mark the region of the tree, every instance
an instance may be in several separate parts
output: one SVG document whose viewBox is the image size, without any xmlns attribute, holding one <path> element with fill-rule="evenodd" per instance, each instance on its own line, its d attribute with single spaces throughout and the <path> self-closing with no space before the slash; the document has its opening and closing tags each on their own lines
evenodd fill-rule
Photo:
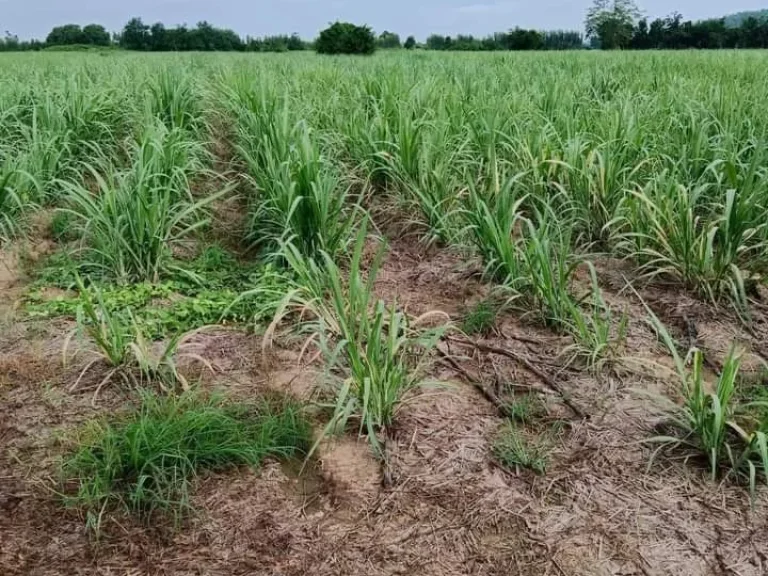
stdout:
<svg viewBox="0 0 768 576">
<path fill-rule="evenodd" d="M 125 26 L 121 35 L 120 45 L 128 50 L 148 50 L 150 47 L 150 30 L 148 26 L 144 24 L 140 18 L 132 18 Z"/>
<path fill-rule="evenodd" d="M 83 32 L 80 26 L 75 24 L 67 24 L 62 26 L 54 27 L 48 35 L 46 39 L 46 44 L 50 46 L 62 46 L 80 44 L 84 44 Z"/>
<path fill-rule="evenodd" d="M 558 30 L 548 31 L 543 33 L 543 48 L 546 50 L 569 50 L 580 49 L 584 47 L 584 39 L 581 33 L 577 31 Z"/>
<path fill-rule="evenodd" d="M 640 11 L 633 0 L 594 0 L 592 7 L 588 10 L 585 22 L 586 33 L 588 38 L 598 40 L 601 48 L 606 49 L 628 48 L 632 39 L 635 21 L 640 15 Z"/>
<path fill-rule="evenodd" d="M 377 47 L 382 49 L 386 49 L 401 48 L 401 41 L 399 35 L 388 31 L 384 31 L 380 35 L 377 40 Z"/>
<path fill-rule="evenodd" d="M 170 36 L 163 23 L 157 22 L 150 27 L 150 46 L 152 51 L 169 51 L 175 49 L 171 45 L 170 40 Z"/>
<path fill-rule="evenodd" d="M 510 50 L 538 50 L 542 48 L 544 44 L 544 38 L 542 34 L 534 30 L 528 30 L 517 28 L 508 33 L 505 40 L 506 48 Z"/>
<path fill-rule="evenodd" d="M 650 37 L 648 23 L 647 19 L 643 18 L 638 22 L 636 27 L 633 32 L 631 43 L 631 47 L 634 49 L 648 49 L 650 46 Z"/>
<path fill-rule="evenodd" d="M 415 37 L 411 35 L 406 40 L 404 46 L 405 49 L 410 50 L 414 49 L 416 46 L 416 42 Z"/>
<path fill-rule="evenodd" d="M 445 36 L 435 34 L 428 36 L 426 43 L 428 50 L 448 50 L 451 46 L 452 40 L 450 36 Z"/>
<path fill-rule="evenodd" d="M 362 54 L 366 55 L 374 53 L 376 48 L 376 39 L 370 27 L 366 26 L 359 26 L 349 23 L 336 22 L 326 29 L 320 32 L 319 36 L 315 43 L 315 50 L 321 54 Z"/>
<path fill-rule="evenodd" d="M 301 51 L 306 48 L 305 44 L 298 34 L 294 33 L 286 40 L 286 44 L 287 50 L 292 51 Z"/>
<path fill-rule="evenodd" d="M 82 43 L 85 44 L 95 46 L 108 46 L 111 44 L 111 40 L 109 32 L 102 25 L 94 24 L 88 24 L 82 30 Z"/>
</svg>

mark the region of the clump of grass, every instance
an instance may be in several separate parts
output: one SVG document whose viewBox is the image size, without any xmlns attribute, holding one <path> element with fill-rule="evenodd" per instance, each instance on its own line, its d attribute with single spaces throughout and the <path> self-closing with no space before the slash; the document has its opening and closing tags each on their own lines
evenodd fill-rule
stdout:
<svg viewBox="0 0 768 576">
<path fill-rule="evenodd" d="M 579 361 L 594 372 L 599 372 L 608 365 L 615 363 L 621 355 L 625 346 L 628 328 L 628 315 L 624 313 L 615 321 L 616 313 L 605 301 L 599 288 L 595 268 L 588 262 L 592 289 L 588 302 L 572 303 L 569 313 L 568 332 L 572 335 L 574 343 L 564 349 L 562 354 L 567 358 L 568 362 Z"/>
<path fill-rule="evenodd" d="M 751 494 L 755 492 L 758 477 L 761 473 L 768 483 L 768 421 L 757 418 L 768 405 L 763 401 L 740 402 L 736 389 L 739 378 L 741 358 L 733 347 L 723 362 L 723 368 L 711 390 L 705 381 L 703 352 L 696 349 L 691 350 L 690 365 L 679 355 L 673 339 L 660 321 L 646 306 L 653 325 L 673 356 L 684 402 L 680 405 L 670 401 L 663 402 L 670 424 L 668 434 L 654 437 L 649 442 L 661 444 L 651 457 L 651 464 L 661 450 L 683 450 L 687 460 L 693 457 L 703 457 L 708 463 L 712 480 L 723 474 L 725 479 L 731 478 L 748 481 Z"/>
<path fill-rule="evenodd" d="M 522 265 L 518 244 L 520 222 L 522 217 L 522 206 L 527 198 L 519 190 L 519 181 L 522 175 L 507 180 L 500 189 L 488 191 L 479 190 L 477 185 L 470 182 L 468 195 L 465 201 L 466 205 L 462 213 L 467 225 L 469 236 L 484 262 L 486 275 L 503 284 L 515 287 L 523 276 Z"/>
<path fill-rule="evenodd" d="M 616 331 L 612 326 L 612 314 L 602 297 L 593 266 L 587 262 L 592 281 L 591 306 L 588 312 L 584 310 L 583 303 L 571 293 L 575 273 L 583 259 L 572 253 L 572 230 L 569 223 L 558 217 L 553 206 L 543 201 L 538 203 L 531 218 L 523 216 L 523 205 L 527 198 L 518 192 L 519 182 L 523 174 L 511 178 L 501 187 L 482 192 L 471 186 L 464 214 L 474 243 L 485 263 L 485 273 L 513 294 L 512 300 L 524 306 L 546 325 L 573 338 L 574 343 L 568 350 L 571 359 L 582 358 L 591 369 L 598 369 L 616 356 L 625 336 L 626 320 L 622 319 Z"/>
<path fill-rule="evenodd" d="M 514 397 L 511 401 L 504 403 L 504 414 L 512 421 L 524 424 L 530 424 L 547 414 L 545 404 L 537 394 L 531 393 Z"/>
<path fill-rule="evenodd" d="M 287 102 L 280 102 L 280 97 L 263 87 L 257 95 L 250 87 L 241 87 L 230 95 L 231 105 L 237 118 L 237 149 L 247 168 L 253 187 L 249 200 L 249 240 L 254 246 L 274 255 L 281 242 L 289 241 L 300 250 L 303 255 L 318 258 L 323 251 L 335 258 L 345 251 L 358 219 L 359 201 L 355 201 L 349 184 L 344 182 L 331 162 L 324 156 L 307 122 L 292 122 Z"/>
<path fill-rule="evenodd" d="M 763 201 L 757 190 L 727 190 L 721 198 L 713 199 L 709 183 L 688 187 L 666 174 L 662 174 L 628 199 L 622 222 L 625 232 L 619 235 L 617 250 L 635 259 L 643 276 L 648 279 L 672 280 L 713 303 L 728 301 L 745 320 L 749 318 L 748 293 L 750 285 L 761 280 L 761 275 L 768 267 L 768 245 L 765 220 L 754 215 Z"/>
<path fill-rule="evenodd" d="M 50 224 L 50 232 L 51 236 L 56 242 L 65 243 L 76 239 L 78 237 L 72 227 L 72 217 L 67 213 L 58 211 L 53 214 Z"/>
<path fill-rule="evenodd" d="M 207 397 L 198 392 L 189 392 L 182 395 L 160 396 L 144 391 L 140 408 L 124 417 L 115 417 L 90 423 L 78 438 L 76 450 L 65 458 L 61 469 L 66 505 L 80 509 L 85 515 L 87 528 L 98 535 L 108 513 L 123 508 L 147 522 L 159 513 L 171 516 L 177 526 L 190 509 L 190 493 L 198 476 L 203 473 L 221 471 L 241 466 L 258 467 L 267 457 L 286 458 L 307 454 L 312 430 L 302 416 L 299 407 L 291 404 L 276 404 L 263 401 L 252 404 L 235 404 L 218 397 Z"/>
<path fill-rule="evenodd" d="M 542 441 L 532 441 L 526 438 L 522 432 L 512 423 L 507 423 L 500 430 L 492 446 L 493 455 L 501 466 L 511 471 L 517 471 L 521 468 L 528 469 L 538 474 L 544 474 L 549 463 L 548 448 Z"/>
<path fill-rule="evenodd" d="M 757 371 L 750 374 L 741 372 L 738 379 L 735 393 L 737 402 L 750 406 L 741 417 L 751 419 L 752 421 L 761 423 L 761 430 L 768 433 L 768 364 L 763 364 Z"/>
<path fill-rule="evenodd" d="M 227 192 L 223 190 L 199 200 L 192 198 L 187 179 L 190 171 L 194 171 L 194 161 L 185 154 L 186 141 L 161 127 L 147 133 L 137 147 L 134 163 L 128 171 L 104 175 L 91 166 L 90 171 L 98 189 L 96 195 L 84 185 L 70 182 L 62 184 L 69 190 L 69 207 L 63 211 L 71 216 L 76 230 L 83 239 L 84 244 L 81 262 L 86 266 L 99 268 L 118 282 L 125 283 L 145 281 L 156 282 L 173 267 L 172 248 L 208 223 L 205 207 Z"/>
<path fill-rule="evenodd" d="M 65 365 L 69 359 L 68 352 L 71 338 L 77 334 L 80 338 L 88 338 L 96 347 L 95 358 L 88 363 L 70 390 L 76 389 L 84 375 L 99 362 L 103 362 L 111 368 L 101 385 L 108 381 L 119 372 L 125 380 L 129 380 L 129 374 L 121 369 L 128 364 L 132 336 L 132 331 L 126 315 L 108 309 L 105 305 L 101 292 L 97 290 L 93 298 L 87 291 L 78 276 L 78 285 L 84 297 L 77 313 L 78 329 L 71 333 L 64 346 L 63 354 Z"/>
<path fill-rule="evenodd" d="M 485 336 L 491 333 L 495 327 L 500 309 L 500 305 L 492 299 L 486 298 L 479 301 L 465 312 L 460 327 L 463 332 L 468 335 L 480 335 Z"/>
<path fill-rule="evenodd" d="M 148 82 L 148 96 L 147 101 L 150 114 L 158 119 L 169 129 L 177 129 L 193 133 L 199 130 L 203 123 L 200 102 L 200 95 L 196 93 L 195 86 L 192 77 L 171 68 L 167 68 L 159 73 L 152 81 Z"/>
</svg>

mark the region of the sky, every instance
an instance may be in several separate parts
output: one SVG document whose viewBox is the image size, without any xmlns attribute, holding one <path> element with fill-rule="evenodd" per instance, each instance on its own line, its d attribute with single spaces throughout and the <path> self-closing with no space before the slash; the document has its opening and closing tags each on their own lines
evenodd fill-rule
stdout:
<svg viewBox="0 0 768 576">
<path fill-rule="evenodd" d="M 403 39 L 411 34 L 422 40 L 432 33 L 451 35 L 462 33 L 480 36 L 518 26 L 539 29 L 581 29 L 585 13 L 592 0 L 258 0 L 0 0 L 0 35 L 7 30 L 23 39 L 36 38 L 44 39 L 52 27 L 67 23 L 87 24 L 92 22 L 101 24 L 111 31 L 119 31 L 128 19 L 139 15 L 147 24 L 160 21 L 169 26 L 180 24 L 193 25 L 199 21 L 206 20 L 216 26 L 233 29 L 242 36 L 261 36 L 295 32 L 307 39 L 315 37 L 318 31 L 332 21 L 341 20 L 368 24 L 376 31 L 390 30 L 399 33 Z M 649 18 L 662 17 L 674 11 L 680 12 L 687 20 L 721 16 L 735 12 L 768 8 L 768 0 L 735 0 L 725 3 L 715 0 L 639 0 L 638 4 Z"/>
</svg>

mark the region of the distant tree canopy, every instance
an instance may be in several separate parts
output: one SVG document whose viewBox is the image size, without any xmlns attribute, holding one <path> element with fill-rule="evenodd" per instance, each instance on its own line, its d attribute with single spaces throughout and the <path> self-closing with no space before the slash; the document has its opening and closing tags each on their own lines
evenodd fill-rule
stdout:
<svg viewBox="0 0 768 576">
<path fill-rule="evenodd" d="M 45 43 L 38 40 L 24 41 L 20 40 L 17 36 L 6 31 L 4 37 L 0 38 L 0 52 L 36 51 L 45 48 Z"/>
<path fill-rule="evenodd" d="M 359 54 L 366 55 L 374 53 L 376 48 L 376 38 L 371 28 L 364 26 L 359 26 L 349 23 L 336 22 L 326 29 L 321 31 L 315 43 L 315 50 L 321 54 Z"/>
<path fill-rule="evenodd" d="M 96 24 L 89 24 L 82 28 L 76 24 L 66 24 L 66 25 L 54 27 L 47 37 L 45 43 L 48 46 L 84 45 L 97 46 L 108 46 L 112 43 L 110 35 L 103 26 Z"/>
<path fill-rule="evenodd" d="M 385 31 L 380 34 L 376 40 L 376 44 L 377 48 L 386 49 L 401 48 L 401 42 L 400 37 L 398 34 L 387 31 Z"/>
<path fill-rule="evenodd" d="M 119 43 L 121 47 L 131 50 L 147 50 L 151 44 L 150 26 L 145 25 L 140 18 L 132 18 L 125 26 L 119 38 Z"/>
<path fill-rule="evenodd" d="M 246 37 L 245 46 L 246 51 L 257 52 L 283 52 L 307 50 L 308 44 L 301 39 L 296 33 L 290 36 L 284 35 L 259 38 Z"/>
<path fill-rule="evenodd" d="M 664 18 L 658 18 L 650 22 L 645 18 L 640 18 L 640 12 L 633 0 L 596 0 L 587 15 L 585 24 L 588 36 L 596 47 L 604 49 L 709 49 L 732 48 L 768 48 L 768 11 L 736 14 L 725 18 L 696 21 L 684 21 L 681 14 L 674 13 Z"/>
<path fill-rule="evenodd" d="M 707 49 L 730 48 L 768 48 L 768 10 L 738 13 L 718 19 L 687 21 L 678 13 L 650 21 L 642 17 L 634 0 L 594 0 L 585 20 L 586 36 L 594 48 L 611 49 Z M 22 40 L 8 31 L 0 40 L 0 52 L 50 49 L 66 49 L 70 47 L 107 47 L 117 45 L 127 50 L 148 51 L 219 51 L 284 52 L 310 49 L 314 44 L 302 40 L 297 34 L 270 36 L 261 38 L 241 37 L 232 30 L 215 27 L 204 21 L 191 28 L 185 25 L 168 28 L 162 23 L 146 24 L 139 18 L 132 18 L 114 38 L 100 24 L 67 24 L 53 28 L 45 40 Z M 431 35 L 426 42 L 426 48 L 432 50 L 492 51 L 501 50 L 565 50 L 585 48 L 582 32 L 562 30 L 549 31 L 515 28 L 484 37 Z M 321 32 L 314 45 L 319 53 L 369 54 L 378 49 L 400 48 L 401 40 L 397 33 L 386 31 L 376 36 L 369 27 L 337 22 Z M 409 51 L 417 47 L 416 39 L 410 35 L 402 45 Z"/>
<path fill-rule="evenodd" d="M 768 20 L 768 9 L 763 10 L 739 12 L 734 14 L 729 15 L 724 18 L 725 24 L 728 28 L 739 28 L 748 18 L 753 18 L 759 21 Z"/>
<path fill-rule="evenodd" d="M 583 37 L 579 31 L 550 31 L 544 32 L 517 28 L 508 32 L 497 33 L 483 38 L 476 38 L 470 35 L 459 35 L 454 38 L 449 36 L 433 35 L 428 38 L 426 44 L 427 49 L 434 50 L 481 51 L 514 50 L 558 50 L 579 49 L 584 47 Z"/>
<path fill-rule="evenodd" d="M 151 26 L 145 25 L 140 18 L 133 18 L 125 26 L 119 37 L 120 46 L 129 50 L 154 51 L 241 51 L 245 49 L 245 43 L 233 30 L 217 28 L 205 21 L 198 23 L 193 29 L 182 26 L 167 28 L 161 23 L 156 23 Z"/>
<path fill-rule="evenodd" d="M 731 48 L 768 48 L 768 20 L 749 17 L 741 21 L 739 26 L 729 28 L 726 18 L 697 21 L 684 21 L 680 14 L 675 13 L 663 19 L 656 19 L 649 23 L 646 19 L 641 19 L 634 28 L 629 47 L 633 49 L 708 49 Z"/>
<path fill-rule="evenodd" d="M 109 46 L 111 43 L 111 37 L 109 32 L 102 25 L 94 24 L 89 24 L 84 27 L 82 31 L 83 39 L 83 44 L 97 46 Z"/>
</svg>

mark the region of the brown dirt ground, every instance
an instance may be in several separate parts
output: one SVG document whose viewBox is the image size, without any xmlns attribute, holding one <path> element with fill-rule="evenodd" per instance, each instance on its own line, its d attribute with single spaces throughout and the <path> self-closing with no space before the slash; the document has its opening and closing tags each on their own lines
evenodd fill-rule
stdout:
<svg viewBox="0 0 768 576">
<path fill-rule="evenodd" d="M 587 417 L 577 418 L 556 393 L 519 362 L 450 342 L 444 348 L 467 373 L 503 395 L 533 389 L 545 399 L 549 414 L 530 430 L 548 438 L 552 460 L 546 475 L 506 472 L 492 462 L 491 443 L 503 421 L 495 407 L 448 364 L 437 360 L 429 376 L 438 383 L 403 405 L 387 445 L 394 484 L 383 489 L 380 468 L 364 442 L 347 436 L 321 446 L 317 460 L 300 478 L 295 467 L 270 463 L 258 472 L 244 471 L 202 478 L 194 497 L 198 512 L 176 533 L 160 527 L 141 528 L 118 516 L 108 521 L 108 535 L 98 543 L 90 541 L 77 514 L 63 509 L 52 492 L 57 461 L 73 430 L 87 419 L 121 409 L 131 398 L 114 388 L 105 389 L 93 408 L 87 382 L 80 393 L 67 392 L 81 366 L 60 367 L 66 325 L 26 321 L 14 316 L 0 335 L 0 575 L 361 575 L 421 574 L 426 575 L 760 575 L 768 573 L 768 511 L 764 489 L 752 505 L 744 487 L 712 484 L 697 468 L 666 458 L 648 470 L 650 449 L 640 442 L 652 435 L 660 415 L 640 392 L 675 395 L 675 382 L 649 366 L 652 360 L 669 367 L 638 303 L 622 291 L 621 272 L 613 263 L 602 263 L 599 271 L 609 302 L 631 315 L 626 363 L 597 378 L 581 370 L 561 368 L 562 339 L 507 312 L 484 343 L 514 351 L 532 361 Z M 263 359 L 260 338 L 228 329 L 197 334 L 192 344 L 216 369 L 203 382 L 238 398 L 278 391 L 306 400 L 312 398 L 323 369 L 298 362 L 298 345 L 284 345 Z M 425 248 L 411 241 L 394 241 L 376 286 L 381 297 L 397 299 L 412 315 L 440 309 L 455 318 L 487 292 L 461 254 Z M 734 338 L 757 354 L 766 341 L 764 333 L 747 334 L 733 318 L 683 295 L 648 289 L 642 295 L 665 320 L 683 319 L 676 336 L 682 337 L 687 322 L 695 322 L 698 342 L 718 363 Z M 0 275 L 0 302 L 10 310 L 18 295 L 16 278 Z"/>
</svg>

